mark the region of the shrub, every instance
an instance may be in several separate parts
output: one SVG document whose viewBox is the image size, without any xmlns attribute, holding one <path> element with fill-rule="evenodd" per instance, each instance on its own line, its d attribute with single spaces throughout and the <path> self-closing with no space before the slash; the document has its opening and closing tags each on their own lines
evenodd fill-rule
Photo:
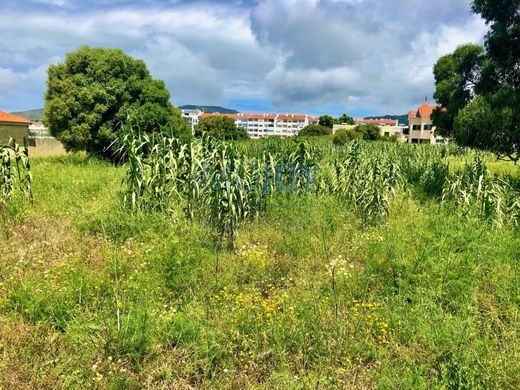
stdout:
<svg viewBox="0 0 520 390">
<path fill-rule="evenodd" d="M 319 125 L 314 124 L 310 124 L 302 129 L 297 136 L 308 137 L 321 136 L 325 136 L 330 134 L 330 132 L 329 128 Z"/>
</svg>

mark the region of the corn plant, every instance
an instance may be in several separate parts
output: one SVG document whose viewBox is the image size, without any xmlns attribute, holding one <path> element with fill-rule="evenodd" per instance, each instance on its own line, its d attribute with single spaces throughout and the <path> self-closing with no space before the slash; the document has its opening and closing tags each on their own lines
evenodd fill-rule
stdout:
<svg viewBox="0 0 520 390">
<path fill-rule="evenodd" d="M 443 191 L 442 200 L 444 204 L 453 205 L 461 215 L 468 216 L 473 215 L 487 219 L 498 225 L 502 225 L 508 222 L 518 225 L 520 212 L 520 192 L 514 187 L 513 180 L 509 177 L 495 177 L 490 174 L 486 166 L 484 161 L 480 155 L 476 155 L 474 161 L 465 165 L 464 169 L 449 176 L 445 184 Z"/>
<path fill-rule="evenodd" d="M 24 147 L 22 148 L 16 143 L 14 139 L 10 139 L 6 145 L 0 145 L 0 212 L 4 207 L 18 192 L 27 199 L 32 202 L 32 178 L 28 148 L 28 144 L 27 139 L 24 139 Z"/>
</svg>

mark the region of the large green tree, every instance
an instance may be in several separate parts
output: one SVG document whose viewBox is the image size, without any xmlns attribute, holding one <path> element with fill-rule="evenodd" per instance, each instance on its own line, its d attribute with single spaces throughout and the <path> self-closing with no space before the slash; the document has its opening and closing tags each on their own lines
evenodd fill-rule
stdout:
<svg viewBox="0 0 520 390">
<path fill-rule="evenodd" d="M 186 126 L 180 115 L 179 110 L 175 109 L 170 102 L 170 95 L 163 81 L 153 79 L 143 61 L 134 59 L 117 49 L 92 48 L 84 45 L 78 50 L 67 55 L 64 63 L 50 66 L 48 76 L 44 120 L 49 127 L 51 133 L 63 143 L 67 149 L 72 151 L 85 150 L 91 154 L 109 158 L 113 158 L 113 152 L 110 147 L 116 137 L 117 130 L 130 114 L 133 118 L 133 122 L 142 132 L 152 132 L 163 128 L 180 136 L 186 132 Z"/>
<path fill-rule="evenodd" d="M 319 125 L 324 127 L 331 128 L 332 130 L 334 123 L 335 125 L 335 120 L 332 116 L 328 115 L 323 115 L 319 117 Z"/>
<path fill-rule="evenodd" d="M 304 137 L 325 136 L 330 134 L 330 129 L 324 126 L 315 124 L 309 124 L 301 130 L 299 131 L 298 136 Z"/>
<path fill-rule="evenodd" d="M 441 58 L 435 66 L 436 90 L 435 97 L 443 107 L 434 113 L 433 120 L 440 134 L 451 136 L 460 144 L 495 152 L 500 157 L 507 157 L 515 162 L 520 159 L 520 0 L 473 0 L 472 5 L 473 12 L 480 14 L 491 28 L 485 38 L 485 50 L 474 45 L 467 45 L 458 49 L 452 54 Z"/>
<path fill-rule="evenodd" d="M 195 136 L 200 137 L 204 134 L 216 139 L 225 140 L 235 140 L 248 139 L 249 137 L 245 129 L 237 127 L 234 119 L 226 116 L 209 116 L 201 119 L 195 129 Z"/>
</svg>

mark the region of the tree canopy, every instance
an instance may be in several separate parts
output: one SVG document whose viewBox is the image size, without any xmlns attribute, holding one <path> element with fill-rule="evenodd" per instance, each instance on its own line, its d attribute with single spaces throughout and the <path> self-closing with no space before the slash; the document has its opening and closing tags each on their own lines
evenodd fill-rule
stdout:
<svg viewBox="0 0 520 390">
<path fill-rule="evenodd" d="M 334 124 L 339 124 L 354 125 L 355 123 L 354 119 L 350 116 L 346 114 L 342 114 L 339 118 L 335 118 L 329 115 L 323 115 L 319 117 L 319 125 L 332 129 Z"/>
<path fill-rule="evenodd" d="M 306 137 L 313 136 L 322 136 L 329 135 L 330 133 L 330 129 L 324 126 L 315 124 L 309 124 L 301 130 L 299 131 L 298 136 Z"/>
<path fill-rule="evenodd" d="M 249 137 L 245 129 L 237 127 L 234 119 L 226 116 L 210 116 L 201 119 L 195 129 L 195 136 L 200 137 L 204 134 L 216 139 L 225 140 L 233 140 L 248 139 Z"/>
<path fill-rule="evenodd" d="M 451 137 L 460 144 L 494 152 L 500 157 L 507 157 L 516 162 L 520 156 L 520 0 L 474 0 L 472 4 L 473 11 L 480 14 L 491 28 L 485 39 L 485 48 L 475 45 L 465 45 L 460 47 L 453 53 L 440 58 L 434 68 L 436 87 L 435 97 L 442 107 L 434 112 L 433 121 L 440 135 Z"/>
<path fill-rule="evenodd" d="M 57 137 L 65 146 L 67 150 L 85 150 L 89 153 L 108 158 L 113 158 L 113 152 L 109 147 L 115 139 L 118 128 L 131 114 L 134 118 L 133 122 L 142 132 L 152 132 L 163 128 L 171 130 L 179 136 L 187 131 L 179 110 L 175 109 L 170 102 L 170 95 L 163 81 L 153 79 L 143 61 L 134 59 L 118 49 L 93 48 L 84 46 L 74 52 L 67 54 L 65 63 L 49 66 L 45 104 L 44 122 L 49 126 L 51 134 Z"/>
<path fill-rule="evenodd" d="M 373 141 L 382 140 L 380 129 L 379 127 L 373 124 L 361 124 L 363 125 L 358 125 L 352 128 L 347 128 L 338 130 L 335 134 L 333 138 L 333 143 L 337 145 L 342 145 L 347 142 L 351 141 L 355 139 L 362 140 Z"/>
</svg>

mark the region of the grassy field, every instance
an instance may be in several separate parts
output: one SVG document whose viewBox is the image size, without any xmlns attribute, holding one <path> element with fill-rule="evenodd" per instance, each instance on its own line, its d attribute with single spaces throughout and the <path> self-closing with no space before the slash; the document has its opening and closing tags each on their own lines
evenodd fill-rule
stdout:
<svg viewBox="0 0 520 390">
<path fill-rule="evenodd" d="M 233 389 L 440 388 L 518 388 L 520 384 L 520 231 L 511 225 L 497 226 L 480 218 L 464 217 L 417 191 L 404 191 L 391 199 L 389 214 L 382 223 L 368 224 L 351 208 L 329 194 L 274 194 L 265 212 L 239 230 L 235 250 L 220 250 L 212 230 L 202 221 L 186 219 L 180 205 L 168 213 L 128 211 L 121 203 L 124 168 L 75 155 L 33 160 L 34 205 L 15 200 L 6 211 L 0 239 L 0 389 L 104 388 L 117 389 L 147 388 L 156 389 L 223 388 Z M 491 172 L 518 174 L 518 169 L 506 163 L 492 163 Z M 464 160 L 452 157 L 452 165 L 464 166 Z"/>
</svg>

